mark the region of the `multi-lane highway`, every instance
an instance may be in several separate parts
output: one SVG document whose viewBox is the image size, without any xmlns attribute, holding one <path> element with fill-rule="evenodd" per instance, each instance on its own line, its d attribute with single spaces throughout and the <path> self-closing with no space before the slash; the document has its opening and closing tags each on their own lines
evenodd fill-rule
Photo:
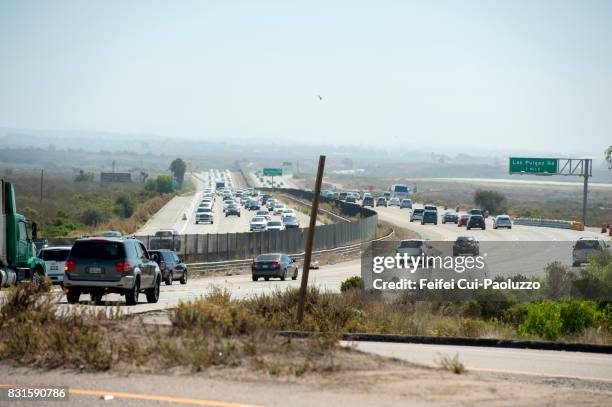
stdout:
<svg viewBox="0 0 612 407">
<path fill-rule="evenodd" d="M 147 222 L 136 234 L 137 236 L 154 235 L 159 229 L 175 229 L 181 234 L 204 234 L 249 232 L 249 223 L 254 213 L 242 208 L 240 217 L 236 216 L 225 216 L 221 199 L 217 196 L 214 208 L 215 219 L 213 224 L 204 223 L 196 224 L 195 219 L 196 209 L 202 197 L 202 190 L 211 186 L 211 180 L 216 181 L 217 177 L 214 173 L 211 179 L 210 172 L 191 174 L 195 187 L 195 192 L 190 194 L 175 197 Z M 303 228 L 308 225 L 308 216 L 301 212 L 296 210 L 296 214 Z M 234 185 L 241 186 L 239 177 L 228 174 L 227 176 L 234 179 Z"/>
<path fill-rule="evenodd" d="M 358 343 L 358 349 L 384 356 L 392 356 L 418 363 L 435 365 L 442 354 L 457 354 L 467 367 L 474 370 L 593 380 L 612 383 L 612 356 L 608 355 L 562 352 L 547 352 L 527 350 L 503 350 L 488 348 L 428 345 L 368 343 Z M 466 231 L 464 227 L 459 228 L 454 224 L 423 225 L 409 222 L 409 210 L 393 208 L 376 208 L 380 219 L 394 225 L 415 231 L 425 238 L 447 241 L 467 233 L 477 236 L 480 241 L 503 242 L 515 241 L 572 242 L 582 236 L 603 236 L 594 230 L 580 231 L 522 226 L 515 225 L 511 230 L 493 230 L 489 219 L 486 231 L 476 230 Z M 197 298 L 215 286 L 227 288 L 237 298 L 298 286 L 300 281 L 285 281 L 253 282 L 248 274 L 190 279 L 187 285 L 162 286 L 159 304 L 147 304 L 141 297 L 141 303 L 135 307 L 121 308 L 128 313 L 161 310 L 173 307 L 180 301 Z M 152 230 L 156 227 L 169 227 L 173 225 L 184 233 L 214 233 L 218 231 L 239 230 L 241 218 L 231 218 L 219 223 L 219 229 L 207 228 L 203 225 L 195 225 L 191 208 L 199 199 L 197 195 L 174 198 L 142 231 Z M 326 266 L 311 272 L 310 285 L 330 291 L 337 292 L 343 279 L 361 274 L 359 259 L 347 262 Z M 107 301 L 124 303 L 119 295 L 108 295 Z M 198 192 L 205 186 L 206 174 L 201 175 L 197 188 Z M 187 221 L 181 221 L 182 215 L 185 211 L 189 212 Z M 64 299 L 62 307 L 75 307 L 66 304 Z M 83 304 L 76 307 L 90 307 Z"/>
</svg>

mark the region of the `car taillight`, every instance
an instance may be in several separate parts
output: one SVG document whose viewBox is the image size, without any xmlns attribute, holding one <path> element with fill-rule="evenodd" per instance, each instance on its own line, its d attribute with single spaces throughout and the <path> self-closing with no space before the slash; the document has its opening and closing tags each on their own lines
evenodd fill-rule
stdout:
<svg viewBox="0 0 612 407">
<path fill-rule="evenodd" d="M 251 266 L 252 269 L 256 269 L 257 267 L 256 263 L 252 263 Z"/>
<path fill-rule="evenodd" d="M 65 265 L 64 270 L 68 272 L 73 271 L 75 270 L 76 264 L 74 260 L 67 260 L 65 263 Z"/>
<path fill-rule="evenodd" d="M 272 269 L 279 269 L 280 267 L 280 263 L 276 262 L 274 264 L 273 262 Z"/>
<path fill-rule="evenodd" d="M 119 262 L 115 264 L 115 271 L 118 273 L 128 273 L 130 270 L 130 264 L 127 262 Z"/>
</svg>

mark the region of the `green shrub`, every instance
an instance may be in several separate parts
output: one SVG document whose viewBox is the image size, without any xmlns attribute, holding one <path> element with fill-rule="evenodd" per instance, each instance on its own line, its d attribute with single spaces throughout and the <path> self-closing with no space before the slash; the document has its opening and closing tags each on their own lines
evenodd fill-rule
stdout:
<svg viewBox="0 0 612 407">
<path fill-rule="evenodd" d="M 359 276 L 354 276 L 344 280 L 341 284 L 341 292 L 345 292 L 349 290 L 353 290 L 355 289 L 359 290 L 363 290 L 364 286 L 364 284 L 363 279 Z"/>
<path fill-rule="evenodd" d="M 525 321 L 519 326 L 519 331 L 521 335 L 535 335 L 550 340 L 555 340 L 561 336 L 563 331 L 563 325 L 561 319 L 561 306 L 559 302 L 546 301 L 548 302 L 532 304 L 528 311 Z"/>
<path fill-rule="evenodd" d="M 602 320 L 596 303 L 592 301 L 546 301 L 541 303 L 531 304 L 524 322 L 520 325 L 519 330 L 521 334 L 533 334 L 551 340 L 557 340 L 560 336 L 578 334 L 582 332 L 587 328 L 593 327 L 597 322 Z"/>
</svg>

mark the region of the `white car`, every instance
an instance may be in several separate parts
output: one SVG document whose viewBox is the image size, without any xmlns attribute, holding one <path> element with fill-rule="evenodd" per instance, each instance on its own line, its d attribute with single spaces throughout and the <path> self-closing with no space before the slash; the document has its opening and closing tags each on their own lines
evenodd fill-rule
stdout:
<svg viewBox="0 0 612 407">
<path fill-rule="evenodd" d="M 290 208 L 284 208 L 281 213 L 281 217 L 287 215 L 296 216 L 296 214 L 294 210 Z"/>
<path fill-rule="evenodd" d="M 401 206 L 401 202 L 399 198 L 395 197 L 393 198 L 391 198 L 388 203 L 388 206 L 395 206 L 399 207 Z"/>
<path fill-rule="evenodd" d="M 195 224 L 199 224 L 201 222 L 207 223 L 214 224 L 214 213 L 209 209 L 200 209 L 196 214 Z"/>
<path fill-rule="evenodd" d="M 47 271 L 47 275 L 53 284 L 63 284 L 65 262 L 69 255 L 71 248 L 70 246 L 59 246 L 57 247 L 47 247 L 40 250 L 37 256 L 45 262 Z"/>
<path fill-rule="evenodd" d="M 507 215 L 499 215 L 494 218 L 493 223 L 493 229 L 504 228 L 512 229 L 512 222 L 509 216 Z"/>
<path fill-rule="evenodd" d="M 267 219 L 262 216 L 256 216 L 251 219 L 250 224 L 250 231 L 263 231 L 267 230 L 267 227 L 268 223 Z"/>
<path fill-rule="evenodd" d="M 421 208 L 416 208 L 418 209 L 413 209 L 411 214 L 410 217 L 410 222 L 417 221 L 422 221 L 424 215 L 425 209 Z"/>
<path fill-rule="evenodd" d="M 282 204 L 278 203 L 274 205 L 274 207 L 273 211 L 274 215 L 280 215 L 285 208 L 286 207 Z"/>
<path fill-rule="evenodd" d="M 396 250 L 396 253 L 403 256 L 404 254 L 408 256 L 408 262 L 412 261 L 413 257 L 415 259 L 422 255 L 429 256 L 433 256 L 433 250 L 431 245 L 428 240 L 418 239 L 409 239 L 405 240 L 402 240 Z"/>
<path fill-rule="evenodd" d="M 273 230 L 280 231 L 285 230 L 285 227 L 282 221 L 273 220 L 273 221 L 267 223 L 267 230 L 269 231 Z"/>
</svg>

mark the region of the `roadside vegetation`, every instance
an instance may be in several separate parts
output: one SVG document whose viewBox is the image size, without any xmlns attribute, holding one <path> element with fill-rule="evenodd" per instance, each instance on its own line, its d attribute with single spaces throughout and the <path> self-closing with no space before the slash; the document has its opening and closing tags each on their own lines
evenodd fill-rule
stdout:
<svg viewBox="0 0 612 407">
<path fill-rule="evenodd" d="M 173 177 L 169 175 L 161 175 L 148 178 L 144 184 L 135 181 L 131 183 L 103 185 L 95 179 L 94 173 L 82 170 L 55 172 L 45 171 L 41 200 L 40 179 L 40 172 L 29 170 L 16 171 L 4 169 L 0 173 L 2 177 L 14 184 L 18 210 L 30 220 L 38 223 L 40 236 L 47 238 L 73 237 L 105 230 L 116 230 L 126 234 L 134 233 L 142 225 L 178 192 L 173 186 Z M 184 188 L 190 188 L 191 184 L 185 183 Z"/>
</svg>

